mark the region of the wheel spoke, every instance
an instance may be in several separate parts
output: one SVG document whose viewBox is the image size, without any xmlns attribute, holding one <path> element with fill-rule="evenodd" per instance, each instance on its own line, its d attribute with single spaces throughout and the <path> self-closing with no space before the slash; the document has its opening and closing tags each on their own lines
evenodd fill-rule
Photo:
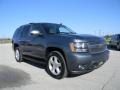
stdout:
<svg viewBox="0 0 120 90">
<path fill-rule="evenodd" d="M 59 61 L 57 57 L 55 57 L 54 61 L 57 67 L 61 67 L 61 63 Z"/>
<path fill-rule="evenodd" d="M 55 75 L 59 75 L 61 72 L 61 68 L 60 70 L 61 66 L 61 62 L 60 64 L 58 57 L 54 56 L 51 56 L 49 60 L 49 69 L 51 72 L 52 73 Z"/>
<path fill-rule="evenodd" d="M 18 61 L 20 56 L 20 55 L 18 50 L 16 50 L 15 56 Z"/>
<path fill-rule="evenodd" d="M 57 63 L 57 65 L 56 63 L 57 67 L 61 67 L 61 63 Z"/>
<path fill-rule="evenodd" d="M 50 63 L 53 64 L 54 64 L 54 60 L 52 56 L 50 59 Z"/>
<path fill-rule="evenodd" d="M 50 62 L 49 65 L 49 69 L 52 70 L 53 66 Z"/>
<path fill-rule="evenodd" d="M 51 72 L 56 75 L 55 69 L 56 69 L 53 65 Z"/>
<path fill-rule="evenodd" d="M 57 74 L 59 74 L 61 72 L 60 68 L 57 68 L 55 69 Z"/>
</svg>

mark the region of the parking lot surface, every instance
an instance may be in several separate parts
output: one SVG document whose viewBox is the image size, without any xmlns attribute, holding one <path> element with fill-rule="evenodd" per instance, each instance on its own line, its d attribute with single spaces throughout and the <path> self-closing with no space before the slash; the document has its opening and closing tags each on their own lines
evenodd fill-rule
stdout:
<svg viewBox="0 0 120 90">
<path fill-rule="evenodd" d="M 65 78 L 61 80 L 57 80 L 49 76 L 44 69 L 44 66 L 35 65 L 27 62 L 17 63 L 14 58 L 14 51 L 13 53 L 11 44 L 0 44 L 0 90 L 120 90 L 120 51 L 112 50 L 110 50 L 110 57 L 108 61 L 100 68 L 90 73 L 85 74 L 80 76 L 75 77 L 71 77 Z"/>
</svg>

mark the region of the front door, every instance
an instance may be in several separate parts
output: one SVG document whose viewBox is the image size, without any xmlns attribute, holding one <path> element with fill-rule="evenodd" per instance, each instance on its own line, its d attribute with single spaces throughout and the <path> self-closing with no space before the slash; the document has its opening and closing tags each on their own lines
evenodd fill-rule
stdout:
<svg viewBox="0 0 120 90">
<path fill-rule="evenodd" d="M 28 45 L 30 46 L 28 46 L 30 50 L 30 55 L 38 58 L 44 58 L 45 52 L 45 48 L 46 42 L 43 29 L 42 29 L 41 25 L 32 25 L 29 33 L 29 36 L 30 40 L 29 38 L 30 41 Z M 30 33 L 33 31 L 38 31 L 43 35 L 34 35 Z"/>
</svg>

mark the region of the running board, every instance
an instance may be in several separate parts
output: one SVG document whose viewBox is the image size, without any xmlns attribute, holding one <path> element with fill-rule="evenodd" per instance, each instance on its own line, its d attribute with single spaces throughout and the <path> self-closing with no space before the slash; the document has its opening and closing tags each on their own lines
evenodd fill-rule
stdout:
<svg viewBox="0 0 120 90">
<path fill-rule="evenodd" d="M 46 60 L 37 58 L 32 57 L 24 55 L 23 58 L 23 59 L 31 61 L 35 63 L 41 64 L 45 64 L 46 66 Z"/>
</svg>

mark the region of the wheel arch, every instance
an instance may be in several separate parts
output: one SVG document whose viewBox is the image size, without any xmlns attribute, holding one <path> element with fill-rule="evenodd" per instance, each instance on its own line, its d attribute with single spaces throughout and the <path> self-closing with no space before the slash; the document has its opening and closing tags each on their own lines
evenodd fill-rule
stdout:
<svg viewBox="0 0 120 90">
<path fill-rule="evenodd" d="M 57 51 L 61 53 L 66 60 L 65 55 L 64 51 L 60 48 L 56 47 L 48 47 L 46 50 L 46 58 L 48 56 L 50 52 L 55 51 Z"/>
<path fill-rule="evenodd" d="M 13 43 L 13 47 L 14 51 L 18 46 L 19 48 L 19 44 L 15 43 L 14 45 Z"/>
</svg>

